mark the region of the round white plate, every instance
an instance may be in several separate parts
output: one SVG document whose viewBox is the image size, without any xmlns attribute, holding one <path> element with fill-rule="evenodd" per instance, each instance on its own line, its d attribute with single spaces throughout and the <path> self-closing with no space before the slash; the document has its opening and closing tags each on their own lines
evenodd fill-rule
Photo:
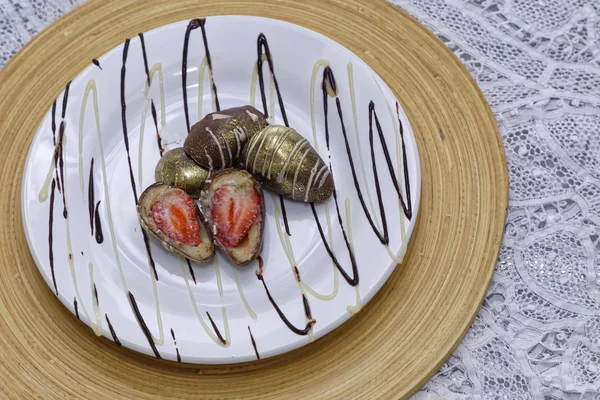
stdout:
<svg viewBox="0 0 600 400">
<path fill-rule="evenodd" d="M 166 149 L 180 146 L 186 134 L 182 82 L 182 56 L 189 20 L 171 24 L 135 37 L 95 60 L 60 94 L 38 128 L 27 158 L 22 191 L 23 221 L 30 249 L 43 277 L 62 302 L 96 333 L 134 350 L 166 359 L 195 363 L 227 363 L 247 361 L 287 352 L 321 337 L 351 317 L 379 290 L 403 256 L 416 220 L 420 191 L 419 157 L 410 124 L 387 85 L 361 59 L 327 37 L 290 23 L 255 17 L 223 16 L 208 18 L 203 22 L 220 109 L 253 103 L 263 111 L 259 84 L 251 101 L 253 71 L 256 65 L 259 34 L 265 34 L 274 64 L 274 69 L 289 124 L 314 144 L 325 161 L 330 157 L 337 192 L 339 219 L 334 198 L 315 206 L 323 233 L 349 279 L 345 280 L 330 258 L 309 205 L 285 200 L 291 236 L 286 236 L 278 198 L 266 192 L 267 219 L 263 251 L 265 283 L 275 304 L 294 327 L 304 331 L 309 321 L 305 314 L 303 293 L 315 322 L 306 334 L 298 334 L 284 322 L 256 274 L 257 263 L 237 268 L 219 253 L 216 262 L 192 266 L 194 279 L 185 261 L 166 250 L 152 238 L 148 241 L 158 280 L 154 278 L 137 215 L 130 171 L 138 195 L 154 181 L 154 168 L 159 158 L 156 128 Z M 408 202 L 406 187 L 410 188 L 412 219 L 403 214 L 375 125 L 373 121 L 373 146 L 389 234 L 389 246 L 383 246 L 369 223 L 357 193 L 334 97 L 328 97 L 330 152 L 326 149 L 322 83 L 324 62 L 328 62 L 335 77 L 344 126 L 365 204 L 377 227 L 382 228 L 369 145 L 369 105 L 372 100 L 404 201 Z M 190 30 L 186 82 L 190 125 L 213 110 L 210 68 L 202 68 L 205 51 L 202 28 Z M 283 124 L 282 114 L 266 61 L 263 65 L 267 108 L 275 108 L 275 123 Z M 90 226 L 89 195 L 91 185 L 104 240 L 99 244 Z M 352 267 L 340 220 L 355 255 L 359 284 L 352 286 Z M 53 153 L 62 147 L 63 164 L 54 170 Z M 142 42 L 152 80 L 148 91 Z M 399 120 L 403 129 L 406 163 L 403 159 Z M 151 114 L 151 103 L 156 108 L 157 128 Z M 129 143 L 130 166 L 124 138 Z M 125 110 L 126 136 L 121 114 Z M 65 132 L 61 147 L 61 125 Z M 296 280 L 295 265 L 301 280 Z M 203 71 L 203 85 L 198 84 Z"/>
</svg>

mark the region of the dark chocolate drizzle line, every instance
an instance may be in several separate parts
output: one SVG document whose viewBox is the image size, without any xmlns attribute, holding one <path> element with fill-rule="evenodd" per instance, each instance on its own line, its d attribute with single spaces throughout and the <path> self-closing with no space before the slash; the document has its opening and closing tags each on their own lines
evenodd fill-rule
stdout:
<svg viewBox="0 0 600 400">
<path fill-rule="evenodd" d="M 114 342 L 117 346 L 117 347 L 121 347 L 122 344 L 121 343 L 117 336 L 115 331 L 109 319 L 107 314 L 105 312 L 105 318 L 107 323 Z"/>
<path fill-rule="evenodd" d="M 266 57 L 270 72 L 272 76 L 278 99 L 278 100 L 285 126 L 289 127 L 289 125 L 283 101 L 276 76 L 274 72 L 274 66 L 268 43 L 266 37 L 263 33 L 260 33 L 257 41 L 257 69 L 264 113 L 265 118 L 269 117 L 266 98 L 264 80 L 262 68 L 263 62 L 263 53 Z"/>
<path fill-rule="evenodd" d="M 156 131 L 156 136 L 159 153 L 160 157 L 162 157 L 164 152 L 164 149 L 162 143 L 162 139 L 159 132 L 157 120 L 157 114 L 155 106 L 153 101 L 151 98 L 151 111 Z"/>
<path fill-rule="evenodd" d="M 194 284 L 198 284 L 197 283 L 194 271 L 192 266 L 190 260 L 186 258 L 186 262 L 187 262 L 190 274 L 191 275 L 194 282 Z"/>
<path fill-rule="evenodd" d="M 99 244 L 103 243 L 104 239 L 99 211 L 99 206 L 101 202 L 101 200 L 99 200 L 96 205 L 94 214 L 95 226 L 95 238 L 97 243 Z"/>
<path fill-rule="evenodd" d="M 314 219 L 318 228 L 320 236 L 328 254 L 343 277 L 349 285 L 354 286 L 358 285 L 359 281 L 359 276 L 358 269 L 354 253 L 346 232 L 340 212 L 336 189 L 334 186 L 333 193 L 334 201 L 339 225 L 341 229 L 345 243 L 350 259 L 352 267 L 352 277 L 343 269 L 339 261 L 331 249 L 328 243 L 316 211 L 314 203 L 310 203 Z M 328 152 L 328 156 L 329 170 L 333 173 L 330 154 L 330 143 L 328 117 L 328 93 L 327 89 L 328 85 L 332 89 L 333 93 L 336 97 L 336 102 L 341 123 L 342 129 L 345 133 L 345 128 L 339 99 L 337 96 L 337 88 L 333 72 L 328 65 L 323 72 L 322 89 L 326 144 Z"/>
<path fill-rule="evenodd" d="M 61 186 L 59 181 L 58 158 L 60 153 L 56 150 L 56 105 L 57 99 L 55 99 L 52 105 L 52 117 L 51 124 L 53 140 L 53 146 L 55 146 L 55 151 L 53 156 L 56 180 L 57 189 L 61 192 Z"/>
<path fill-rule="evenodd" d="M 133 294 L 129 290 L 128 294 L 130 302 L 136 318 L 150 346 L 156 357 L 156 358 L 160 359 L 162 358 L 160 354 L 157 349 L 151 334 L 146 324 L 144 319 L 139 310 L 137 303 Z"/>
<path fill-rule="evenodd" d="M 151 84 L 149 68 L 147 53 L 145 43 L 144 37 L 143 33 L 139 33 L 138 35 L 140 39 L 143 58 L 145 74 L 146 74 L 146 82 L 149 89 Z M 152 115 L 156 131 L 156 133 L 160 155 L 162 158 L 163 150 L 161 140 L 158 129 L 157 118 L 156 110 L 154 104 L 153 99 L 151 99 L 151 105 Z"/>
<path fill-rule="evenodd" d="M 383 228 L 383 234 L 378 230 L 364 200 L 356 172 L 348 139 L 346 131 L 344 127 L 341 107 L 338 101 L 338 113 L 342 122 L 342 132 L 356 190 L 364 212 L 374 232 L 377 236 L 382 244 L 386 245 L 389 244 L 389 237 L 386 217 L 377 169 L 374 148 L 373 121 L 374 120 L 382 148 L 393 184 L 400 201 L 404 213 L 408 219 L 412 218 L 412 209 L 411 204 L 407 207 L 402 197 L 401 192 L 395 174 L 387 145 L 375 108 L 374 101 L 369 102 L 369 141 L 371 152 L 371 158 L 379 209 Z M 410 183 L 407 179 L 404 185 L 408 194 L 410 191 Z M 405 162 L 405 177 L 408 178 L 407 173 L 407 165 Z M 404 147 L 404 137 L 401 135 L 402 142 Z M 401 133 L 403 128 L 400 128 Z"/>
<path fill-rule="evenodd" d="M 62 104 L 62 111 L 61 115 L 62 119 L 64 119 L 66 115 L 67 104 L 68 102 L 68 98 L 70 86 L 72 81 L 69 81 L 66 85 L 64 92 Z"/>
<path fill-rule="evenodd" d="M 413 215 L 412 206 L 410 187 L 410 182 L 408 170 L 408 163 L 406 153 L 406 147 L 405 143 L 404 132 L 402 123 L 400 119 L 399 110 L 399 104 L 396 100 L 396 111 L 399 127 L 399 131 L 401 138 L 403 161 L 404 176 L 405 182 L 406 202 L 406 206 L 404 206 L 404 202 L 402 202 L 403 209 L 409 220 L 411 220 Z"/>
<path fill-rule="evenodd" d="M 96 304 L 99 305 L 99 301 L 97 289 L 95 282 L 93 285 L 95 300 L 96 298 Z"/>
<path fill-rule="evenodd" d="M 99 61 L 98 60 L 94 58 L 95 59 L 92 59 L 93 64 L 99 68 L 101 71 L 102 69 L 102 68 Z"/>
<path fill-rule="evenodd" d="M 205 28 L 205 18 L 196 18 L 189 21 L 184 39 L 182 62 L 182 85 L 184 108 L 186 122 L 187 132 L 190 133 L 190 126 L 188 105 L 187 92 L 187 62 L 189 46 L 189 40 L 191 31 L 200 27 L 203 35 L 203 42 L 209 70 L 209 74 L 211 79 L 212 89 L 214 92 L 217 111 L 219 111 L 220 107 L 218 99 L 217 89 L 214 81 L 212 69 L 212 63 L 209 50 Z"/>
<path fill-rule="evenodd" d="M 215 332 L 220 341 L 225 345 L 227 344 L 226 340 L 224 339 L 219 330 L 217 326 L 208 311 L 206 313 Z"/>
<path fill-rule="evenodd" d="M 138 205 L 138 198 L 135 180 L 131 162 L 129 146 L 129 142 L 126 118 L 125 84 L 126 70 L 126 64 L 130 41 L 130 39 L 126 39 L 124 44 L 122 61 L 120 93 L 122 117 L 123 136 L 127 155 L 131 187 L 133 192 L 135 204 Z M 159 281 L 154 260 L 153 259 L 148 238 L 146 233 L 142 228 L 142 233 L 147 254 L 149 263 L 153 271 L 156 280 Z"/>
<path fill-rule="evenodd" d="M 130 156 L 128 132 L 126 118 L 125 84 L 126 72 L 126 64 L 128 52 L 130 41 L 130 39 L 126 39 L 123 50 L 121 74 L 120 92 L 121 104 L 121 114 L 123 135 L 127 156 L 128 165 L 129 169 L 131 186 L 133 191 L 136 205 L 136 207 L 138 203 L 138 199 L 136 186 Z"/>
<path fill-rule="evenodd" d="M 94 208 L 95 204 L 94 193 L 94 177 L 93 172 L 94 162 L 94 158 L 91 158 L 90 166 L 90 170 L 88 184 L 88 209 L 90 226 L 90 230 L 92 237 L 94 234 Z"/>
<path fill-rule="evenodd" d="M 49 210 L 49 231 L 48 235 L 49 257 L 49 261 L 52 279 L 56 295 L 58 296 L 57 282 L 56 282 L 54 265 L 53 242 L 53 236 L 54 204 L 55 196 L 56 182 L 53 178 L 51 185 L 50 203 Z"/>
<path fill-rule="evenodd" d="M 74 307 L 74 309 L 76 317 L 80 320 L 80 318 L 78 310 L 78 303 L 76 298 L 75 296 L 73 301 Z"/>
<path fill-rule="evenodd" d="M 146 74 L 148 88 L 150 85 L 150 80 L 148 62 L 147 55 L 143 33 L 139 33 L 138 35 L 140 39 L 143 58 L 144 65 L 144 69 Z"/>
<path fill-rule="evenodd" d="M 260 33 L 257 40 L 257 69 L 262 102 L 263 106 L 263 113 L 266 119 L 269 117 L 267 104 L 263 72 L 262 68 L 263 64 L 263 54 L 266 56 L 269 69 L 273 79 L 283 120 L 286 127 L 289 127 L 289 123 L 287 117 L 284 104 L 274 70 L 274 66 L 267 39 L 263 33 Z M 280 205 L 282 212 L 282 217 L 284 222 L 285 230 L 288 236 L 291 236 L 283 195 L 279 195 Z"/>
<path fill-rule="evenodd" d="M 58 161 L 59 172 L 56 177 L 60 176 L 60 183 L 63 183 L 64 187 L 64 163 L 63 140 L 64 136 L 66 127 L 65 119 L 68 101 L 68 97 L 71 81 L 69 81 L 66 86 L 64 92 L 62 102 L 62 111 L 61 115 L 62 119 L 59 129 L 58 148 L 59 146 Z M 64 190 L 61 190 L 60 185 L 57 179 L 57 185 L 59 186 L 59 190 L 62 194 L 63 204 L 63 216 L 66 220 L 68 216 L 66 205 L 66 200 Z M 57 157 L 55 154 L 55 167 L 56 165 Z"/>
<path fill-rule="evenodd" d="M 53 145 L 56 146 L 56 103 L 57 99 L 56 98 L 53 102 L 52 107 L 52 111 L 51 126 L 53 138 Z"/>
<path fill-rule="evenodd" d="M 173 340 L 175 347 L 177 344 L 175 334 L 173 329 L 171 328 L 170 330 Z M 182 362 L 178 347 L 176 347 L 177 361 L 179 363 L 181 363 Z"/>
<path fill-rule="evenodd" d="M 256 270 L 256 275 L 259 281 L 261 281 L 266 292 L 268 298 L 277 313 L 284 324 L 293 332 L 298 335 L 307 335 L 311 331 L 312 327 L 316 322 L 312 317 L 310 307 L 306 296 L 302 293 L 302 297 L 305 314 L 307 321 L 306 325 L 303 329 L 299 329 L 290 322 L 274 300 L 267 286 L 263 276 L 263 271 L 264 263 L 261 256 L 257 258 L 259 265 L 257 272 Z"/>
<path fill-rule="evenodd" d="M 60 125 L 59 132 L 59 137 L 58 141 L 59 141 L 58 147 L 59 151 L 58 153 L 59 155 L 58 160 L 60 181 L 63 182 L 64 187 L 64 160 L 63 143 L 66 122 L 63 120 Z M 64 219 L 67 219 L 68 215 L 66 204 L 66 197 L 65 190 L 61 190 L 63 205 L 63 215 Z"/>
<path fill-rule="evenodd" d="M 250 326 L 248 326 L 248 331 L 250 336 L 251 342 L 253 346 L 257 359 L 258 360 L 262 359 L 261 358 L 257 349 L 256 341 L 255 340 L 252 334 Z"/>
</svg>

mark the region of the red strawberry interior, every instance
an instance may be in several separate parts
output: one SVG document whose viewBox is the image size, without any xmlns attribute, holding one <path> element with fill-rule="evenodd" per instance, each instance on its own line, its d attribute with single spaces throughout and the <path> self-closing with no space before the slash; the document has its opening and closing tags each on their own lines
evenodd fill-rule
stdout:
<svg viewBox="0 0 600 400">
<path fill-rule="evenodd" d="M 202 243 L 200 232 L 200 227 L 198 211 L 193 198 L 181 189 L 175 189 L 164 192 L 158 196 L 151 207 L 151 212 L 153 220 L 158 228 L 170 238 L 179 242 L 190 245 L 197 246 Z"/>
<path fill-rule="evenodd" d="M 214 226 L 216 237 L 222 246 L 229 248 L 233 248 L 238 246 L 246 236 L 251 227 L 259 220 L 261 211 L 261 198 L 256 189 L 250 186 L 241 186 L 230 184 L 224 184 L 213 194 L 211 209 L 211 219 Z"/>
</svg>

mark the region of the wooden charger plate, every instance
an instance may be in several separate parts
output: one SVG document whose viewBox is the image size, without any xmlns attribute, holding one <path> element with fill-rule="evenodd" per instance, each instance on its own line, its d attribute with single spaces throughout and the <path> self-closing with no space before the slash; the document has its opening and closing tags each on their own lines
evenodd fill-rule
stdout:
<svg viewBox="0 0 600 400">
<path fill-rule="evenodd" d="M 0 276 L 0 392 L 3 398 L 129 398 L 144 399 L 167 398 L 287 398 L 403 398 L 417 391 L 450 355 L 468 329 L 479 308 L 492 274 L 501 241 L 506 212 L 508 189 L 505 156 L 495 120 L 480 91 L 462 64 L 438 39 L 405 13 L 384 1 L 336 0 L 252 0 L 181 0 L 173 3 L 160 0 L 96 0 L 85 4 L 50 26 L 20 51 L 0 72 L 0 136 L 4 153 L 0 160 L 1 179 Z M 226 14 L 255 15 L 280 19 L 307 27 L 330 37 L 362 58 L 381 76 L 401 102 L 413 128 L 419 146 L 422 174 L 422 191 L 419 218 L 404 264 L 398 267 L 383 288 L 359 314 L 320 340 L 287 354 L 248 364 L 212 366 L 184 365 L 155 359 L 115 346 L 113 342 L 97 337 L 64 308 L 42 279 L 29 253 L 22 225 L 20 205 L 21 180 L 27 149 L 45 112 L 64 86 L 96 58 L 130 37 L 168 23 L 195 17 Z"/>
</svg>

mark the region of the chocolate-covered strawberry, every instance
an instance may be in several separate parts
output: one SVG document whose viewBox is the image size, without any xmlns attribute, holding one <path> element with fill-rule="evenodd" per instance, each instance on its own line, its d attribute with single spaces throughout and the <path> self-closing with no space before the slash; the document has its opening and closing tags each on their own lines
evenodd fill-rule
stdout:
<svg viewBox="0 0 600 400">
<path fill-rule="evenodd" d="M 196 262 L 200 263 L 208 261 L 213 258 L 215 250 L 211 235 L 204 221 L 196 204 L 191 196 L 182 190 L 163 183 L 155 183 L 147 188 L 140 197 L 137 209 L 140 223 L 143 229 L 153 237 L 161 242 L 167 250 L 175 252 Z"/>
<path fill-rule="evenodd" d="M 184 145 L 185 152 L 198 164 L 211 170 L 235 166 L 238 158 L 246 142 L 266 126 L 266 120 L 263 114 L 251 106 L 242 106 L 223 110 L 209 114 L 193 126 L 186 139 Z"/>
<path fill-rule="evenodd" d="M 333 178 L 328 167 L 308 141 L 293 129 L 284 126 L 270 125 L 249 140 L 243 150 L 240 160 L 241 165 L 255 176 L 268 188 L 277 193 L 297 201 L 310 202 L 324 202 L 333 194 L 334 185 Z"/>
<path fill-rule="evenodd" d="M 208 220 L 211 229 L 217 244 L 233 262 L 239 265 L 247 264 L 256 258 L 259 254 L 262 246 L 265 217 L 264 197 L 260 185 L 247 171 L 235 169 L 226 169 L 217 173 L 212 179 L 206 191 L 202 196 L 201 200 L 204 214 Z"/>
</svg>

